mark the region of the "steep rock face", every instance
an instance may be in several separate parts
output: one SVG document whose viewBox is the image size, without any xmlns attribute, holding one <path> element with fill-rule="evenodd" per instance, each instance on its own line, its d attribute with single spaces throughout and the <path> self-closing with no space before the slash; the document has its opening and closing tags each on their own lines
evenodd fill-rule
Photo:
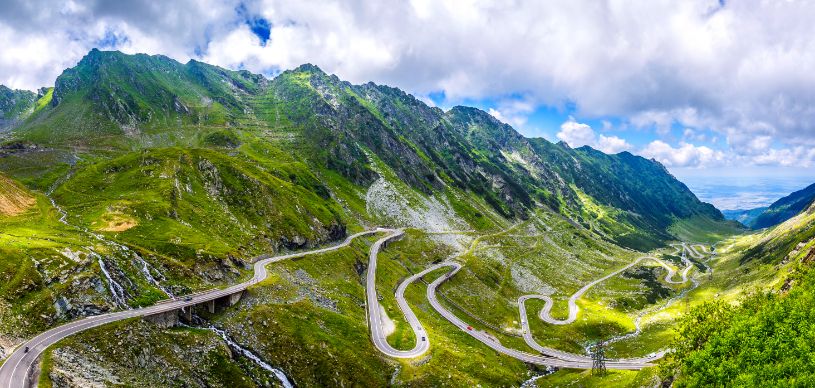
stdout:
<svg viewBox="0 0 815 388">
<path fill-rule="evenodd" d="M 752 221 L 748 226 L 754 229 L 760 229 L 777 225 L 795 216 L 810 207 L 815 201 L 815 183 L 803 189 L 795 192 L 787 196 L 778 200 L 772 204 Z"/>
<path fill-rule="evenodd" d="M 423 161 L 421 155 L 392 128 L 385 123 L 378 114 L 367 107 L 370 103 L 355 92 L 353 85 L 339 80 L 336 76 L 329 76 L 313 65 L 303 65 L 292 71 L 281 74 L 270 83 L 271 92 L 291 108 L 284 112 L 292 122 L 303 127 L 306 138 L 316 140 L 313 152 L 317 159 L 356 182 L 365 185 L 372 183 L 375 176 L 361 147 L 367 148 L 392 167 L 400 178 L 416 189 L 427 193 L 441 187 L 441 182 L 427 163 Z"/>
<path fill-rule="evenodd" d="M 500 198 L 510 204 L 513 212 L 524 214 L 524 209 L 529 208 L 535 200 L 556 210 L 561 204 L 554 198 L 563 198 L 568 205 L 577 205 L 574 196 L 557 174 L 542 163 L 540 158 L 531 148 L 527 140 L 512 128 L 479 109 L 458 106 L 445 113 L 445 118 L 453 131 L 463 137 L 473 150 L 472 159 L 480 168 L 490 176 L 493 186 L 500 194 Z"/>
</svg>

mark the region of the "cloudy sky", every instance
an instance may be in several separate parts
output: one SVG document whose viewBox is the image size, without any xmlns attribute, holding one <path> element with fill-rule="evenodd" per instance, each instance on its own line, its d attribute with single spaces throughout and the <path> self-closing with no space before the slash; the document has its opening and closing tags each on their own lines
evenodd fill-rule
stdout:
<svg viewBox="0 0 815 388">
<path fill-rule="evenodd" d="M 33 89 L 51 84 L 64 68 L 72 66 L 91 48 L 163 54 L 183 62 L 192 58 L 234 69 L 246 69 L 271 76 L 307 61 L 356 84 L 371 81 L 400 87 L 431 104 L 446 108 L 459 104 L 478 106 L 530 136 L 541 136 L 554 141 L 563 140 L 573 146 L 589 145 L 610 153 L 626 150 L 659 160 L 677 174 L 751 174 L 815 176 L 815 22 L 815 2 L 775 1 L 545 1 L 303 1 L 126 1 L 3 0 L 0 4 L 0 83 L 14 88 Z"/>
</svg>

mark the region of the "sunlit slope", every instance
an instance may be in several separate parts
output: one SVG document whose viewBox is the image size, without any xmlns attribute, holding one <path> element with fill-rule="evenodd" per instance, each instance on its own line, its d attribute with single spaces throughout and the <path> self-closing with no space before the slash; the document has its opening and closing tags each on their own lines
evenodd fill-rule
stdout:
<svg viewBox="0 0 815 388">
<path fill-rule="evenodd" d="M 24 139 L 41 144 L 87 148 L 124 149 L 136 146 L 149 146 L 184 143 L 186 139 L 193 138 L 205 128 L 222 127 L 234 121 L 236 116 L 243 114 L 242 96 L 257 89 L 262 77 L 245 72 L 234 72 L 193 61 L 183 65 L 164 56 L 133 55 L 93 50 L 74 67 L 64 71 L 56 80 L 54 89 L 43 107 L 21 124 L 21 134 Z"/>
<path fill-rule="evenodd" d="M 29 333 L 41 330 L 53 322 L 53 296 L 71 288 L 71 284 L 61 284 L 64 280 L 75 277 L 70 274 L 78 269 L 75 261 L 59 252 L 67 252 L 94 244 L 88 237 L 59 221 L 60 215 L 45 196 L 23 189 L 20 184 L 0 174 L 0 203 L 2 207 L 0 214 L 0 336 L 12 341 Z"/>
<path fill-rule="evenodd" d="M 183 260 L 204 254 L 220 256 L 226 254 L 246 255 L 271 250 L 309 246 L 345 235 L 338 207 L 328 198 L 328 194 L 307 171 L 295 166 L 289 171 L 271 171 L 248 157 L 231 157 L 220 152 L 202 149 L 192 150 L 170 148 L 131 153 L 111 160 L 89 165 L 79 164 L 77 170 L 52 195 L 72 215 L 69 219 L 92 230 L 108 234 L 120 241 Z"/>
<path fill-rule="evenodd" d="M 36 201 L 32 194 L 11 179 L 4 175 L 0 174 L 0 217 L 12 217 L 23 213 L 33 206 Z"/>
<path fill-rule="evenodd" d="M 752 236 L 753 245 L 746 251 L 742 261 L 747 262 L 757 260 L 765 263 L 774 264 L 784 261 L 788 261 L 790 252 L 798 252 L 809 248 L 815 235 L 815 204 L 812 204 L 797 215 L 770 229 L 757 233 Z"/>
<path fill-rule="evenodd" d="M 230 284 L 244 276 L 253 255 L 322 245 L 351 231 L 385 225 L 409 228 L 445 253 L 464 252 L 465 269 L 450 285 L 452 302 L 514 339 L 517 297 L 533 284 L 551 292 L 559 301 L 589 280 L 628 262 L 638 254 L 621 247 L 648 250 L 679 237 L 670 226 L 683 222 L 704 232 L 723 225 L 718 211 L 700 201 L 659 164 L 630 154 L 606 155 L 588 148 L 574 149 L 540 139 L 528 139 L 484 111 L 460 106 L 443 112 L 396 88 L 372 84 L 353 85 L 308 64 L 269 79 L 246 72 L 231 71 L 193 61 L 184 65 L 165 57 L 94 51 L 58 78 L 53 88 L 44 90 L 30 114 L 14 124 L 0 146 L 0 169 L 18 182 L 15 186 L 35 200 L 26 209 L 23 195 L 7 194 L 9 214 L 16 213 L 3 232 L 15 230 L 16 239 L 36 237 L 41 245 L 17 242 L 6 246 L 8 273 L 17 285 L 3 297 L 13 315 L 2 321 L 8 335 L 12 327 L 25 327 L 14 336 L 28 336 L 45 327 L 89 314 L 150 304 L 167 297 Z M 551 342 L 570 350 L 578 350 L 588 338 L 617 335 L 632 329 L 630 313 L 670 293 L 655 285 L 656 269 L 632 274 L 586 302 L 585 310 L 598 311 L 598 319 L 570 332 L 553 333 Z M 385 276 L 387 289 L 425 262 L 407 256 Z M 524 232 L 506 232 L 514 225 L 522 225 Z M 26 326 L 14 326 L 32 316 Z M 552 313 L 563 314 L 560 304 Z"/>
<path fill-rule="evenodd" d="M 108 310 L 148 304 L 175 295 L 234 282 L 242 276 L 253 255 L 314 246 L 343 237 L 347 224 L 337 203 L 330 199 L 327 189 L 301 164 L 289 159 L 253 158 L 274 153 L 274 149 L 246 144 L 247 154 L 237 157 L 212 149 L 187 150 L 175 148 L 133 152 L 111 159 L 81 160 L 57 179 L 51 202 L 43 193 L 32 192 L 4 177 L 0 187 L 2 255 L 0 262 L 5 280 L 2 290 L 2 330 L 15 339 L 67 319 Z"/>
<path fill-rule="evenodd" d="M 573 149 L 541 139 L 528 139 L 482 110 L 457 106 L 446 112 L 426 104 L 398 89 L 374 84 L 353 85 L 308 64 L 283 73 L 271 80 L 244 71 L 236 72 L 193 61 L 183 64 L 162 56 L 132 55 L 94 50 L 57 78 L 54 88 L 42 96 L 34 113 L 14 128 L 13 138 L 24 145 L 107 158 L 129 150 L 172 146 L 208 147 L 215 143 L 230 144 L 230 134 L 267 140 L 316 172 L 327 168 L 357 186 L 368 187 L 378 178 L 366 152 L 372 153 L 412 189 L 429 196 L 451 187 L 482 199 L 505 219 L 525 219 L 533 209 L 545 205 L 623 246 L 649 250 L 675 237 L 668 228 L 676 222 L 723 223 L 722 215 L 709 204 L 704 204 L 657 163 L 626 153 L 607 155 L 589 148 Z"/>
<path fill-rule="evenodd" d="M 607 155 L 589 148 L 573 149 L 541 139 L 528 139 L 485 112 L 474 108 L 455 107 L 446 112 L 429 106 L 398 89 L 373 84 L 353 85 L 308 64 L 291 71 L 285 72 L 272 81 L 263 103 L 273 106 L 260 119 L 271 126 L 278 125 L 285 127 L 285 133 L 303 133 L 302 139 L 310 139 L 310 144 L 299 144 L 300 156 L 330 167 L 352 181 L 366 185 L 375 178 L 362 148 L 370 150 L 412 188 L 427 194 L 438 191 L 444 186 L 451 186 L 480 197 L 505 218 L 524 219 L 535 207 L 546 206 L 621 244 L 641 249 L 650 249 L 676 237 L 669 230 L 674 223 L 684 221 L 701 229 L 726 225 L 721 213 L 710 205 L 700 201 L 659 163 L 626 153 Z M 287 143 L 287 137 L 273 130 L 275 140 Z"/>
<path fill-rule="evenodd" d="M 743 239 L 747 249 L 739 261 L 747 276 L 765 279 L 755 286 L 760 292 L 738 298 L 738 304 L 733 304 L 734 298 L 727 298 L 700 306 L 681 322 L 678 330 L 679 336 L 673 345 L 678 351 L 662 373 L 676 380 L 676 386 L 709 386 L 727 384 L 744 386 L 767 385 L 790 386 L 796 385 L 807 386 L 813 384 L 812 343 L 815 337 L 811 322 L 815 317 L 813 298 L 815 253 L 815 205 L 768 231 Z M 771 268 L 777 270 L 775 277 L 753 273 L 763 269 L 766 273 L 772 273 Z"/>
</svg>

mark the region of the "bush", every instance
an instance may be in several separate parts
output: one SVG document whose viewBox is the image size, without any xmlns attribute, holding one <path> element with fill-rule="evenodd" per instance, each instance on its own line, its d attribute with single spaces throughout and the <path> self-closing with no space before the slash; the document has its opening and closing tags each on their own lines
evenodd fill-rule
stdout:
<svg viewBox="0 0 815 388">
<path fill-rule="evenodd" d="M 815 386 L 815 294 L 812 289 L 815 284 L 815 271 L 810 271 L 799 285 L 785 295 L 769 293 L 759 293 L 746 297 L 739 306 L 734 306 L 719 302 L 708 303 L 695 309 L 682 320 L 677 329 L 678 336 L 673 346 L 675 351 L 663 368 L 663 375 L 676 376 L 675 387 L 714 386 Z"/>
</svg>

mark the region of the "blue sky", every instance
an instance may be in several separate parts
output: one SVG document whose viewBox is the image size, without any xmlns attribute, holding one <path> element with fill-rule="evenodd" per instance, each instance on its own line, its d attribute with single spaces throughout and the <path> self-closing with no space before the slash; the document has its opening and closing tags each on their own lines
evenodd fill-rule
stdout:
<svg viewBox="0 0 815 388">
<path fill-rule="evenodd" d="M 815 178 L 815 54 L 814 3 L 784 2 L 747 3 L 710 0 L 627 2 L 583 0 L 564 2 L 521 2 L 458 0 L 361 1 L 322 0 L 319 4 L 288 0 L 179 0 L 174 2 L 77 0 L 7 0 L 0 16 L 0 84 L 32 90 L 52 84 L 62 70 L 72 66 L 93 47 L 166 55 L 180 61 L 195 59 L 233 69 L 245 69 L 270 76 L 308 62 L 353 83 L 374 82 L 398 87 L 429 103 L 445 108 L 460 104 L 480 107 L 528 136 L 568 142 L 572 147 L 587 145 L 611 153 L 624 150 L 660 161 L 680 177 L 794 176 L 803 179 Z"/>
</svg>

